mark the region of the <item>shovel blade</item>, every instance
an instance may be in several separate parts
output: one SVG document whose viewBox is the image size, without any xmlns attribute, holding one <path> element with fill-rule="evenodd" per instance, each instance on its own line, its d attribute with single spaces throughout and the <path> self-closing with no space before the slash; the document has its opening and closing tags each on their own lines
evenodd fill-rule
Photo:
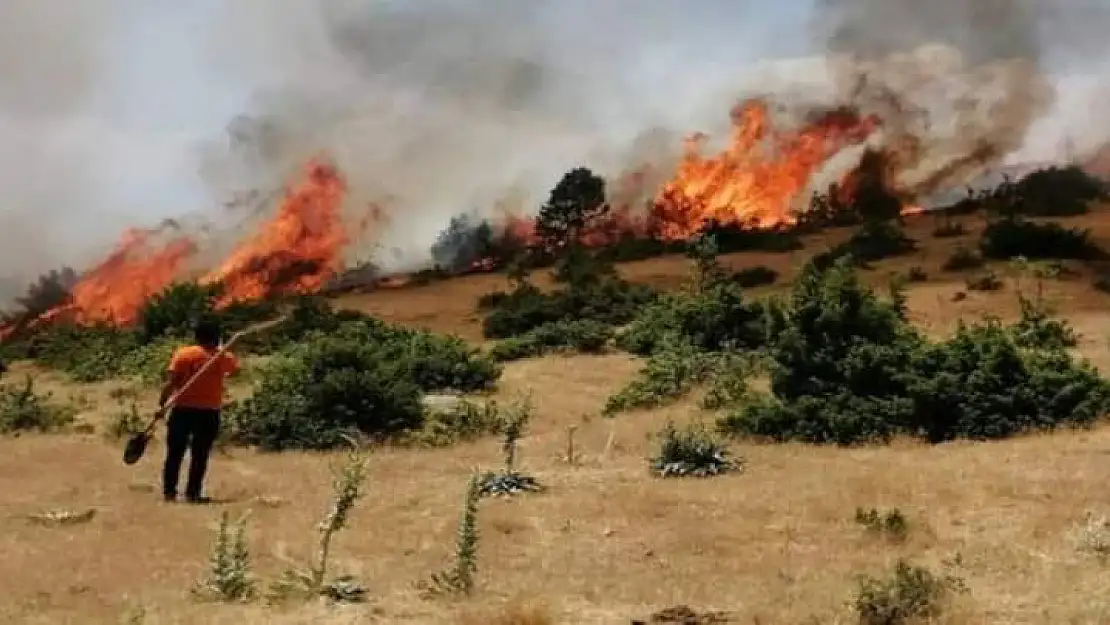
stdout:
<svg viewBox="0 0 1110 625">
<path fill-rule="evenodd" d="M 124 451 L 123 460 L 126 465 L 134 465 L 143 455 L 151 437 L 150 434 L 143 432 L 134 435 L 128 440 Z"/>
</svg>

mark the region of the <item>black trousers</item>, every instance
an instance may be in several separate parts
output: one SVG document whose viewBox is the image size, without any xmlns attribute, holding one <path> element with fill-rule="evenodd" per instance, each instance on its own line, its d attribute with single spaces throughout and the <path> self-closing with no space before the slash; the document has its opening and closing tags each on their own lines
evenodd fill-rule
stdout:
<svg viewBox="0 0 1110 625">
<path fill-rule="evenodd" d="M 185 495 L 190 498 L 196 498 L 201 496 L 209 457 L 220 428 L 220 411 L 216 410 L 185 407 L 174 407 L 169 414 L 167 426 L 167 451 L 163 471 L 163 495 L 176 497 L 181 465 L 187 449 L 191 454 Z"/>
</svg>

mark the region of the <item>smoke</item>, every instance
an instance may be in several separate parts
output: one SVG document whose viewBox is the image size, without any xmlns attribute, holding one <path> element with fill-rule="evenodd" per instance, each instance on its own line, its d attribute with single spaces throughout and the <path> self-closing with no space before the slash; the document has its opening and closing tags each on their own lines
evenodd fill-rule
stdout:
<svg viewBox="0 0 1110 625">
<path fill-rule="evenodd" d="M 614 181 L 647 165 L 642 181 L 647 190 L 672 171 L 685 134 L 698 129 L 724 135 L 730 106 L 748 90 L 778 73 L 759 61 L 777 54 L 803 51 L 805 38 L 792 15 L 765 15 L 722 0 L 703 1 L 694 12 L 684 2 L 661 0 L 647 6 L 635 1 L 538 0 L 533 2 L 436 0 L 371 4 L 333 0 L 311 3 L 247 2 L 230 3 L 213 38 L 225 71 L 260 85 L 246 112 L 236 120 L 228 139 L 212 146 L 205 159 L 205 179 L 225 195 L 279 186 L 305 159 L 321 151 L 331 157 L 348 178 L 356 211 L 373 201 L 392 217 L 379 234 L 384 249 L 398 251 L 377 259 L 387 269 L 405 269 L 428 260 L 428 248 L 454 215 L 473 211 L 488 216 L 501 209 L 532 214 L 564 171 L 584 164 Z M 795 50 L 780 46 L 793 38 Z"/>
<path fill-rule="evenodd" d="M 1105 58 L 1104 34 L 1110 23 L 1110 10 L 1082 0 L 938 0 L 926 3 L 909 0 L 820 0 L 814 19 L 818 35 L 830 57 L 830 72 L 840 98 L 884 118 L 882 146 L 888 157 L 894 184 L 911 197 L 926 198 L 969 182 L 1006 161 L 1023 160 L 1059 161 L 1070 157 L 1077 131 L 1107 136 L 1110 124 L 1083 118 L 1079 113 L 1096 100 L 1099 82 L 1105 88 L 1106 78 L 1078 82 L 1075 76 L 1098 50 L 1097 58 Z"/>
<path fill-rule="evenodd" d="M 921 197 L 968 181 L 1022 146 L 1032 124 L 1050 109 L 1055 89 L 1042 68 L 1043 47 L 1039 35 L 1037 9 L 1025 0 L 941 0 L 925 3 L 908 0 L 820 0 L 816 20 L 830 56 L 830 71 L 840 97 L 867 112 L 875 112 L 884 120 L 883 143 L 893 184 L 909 197 Z"/>
<path fill-rule="evenodd" d="M 121 80 L 121 59 L 141 58 L 142 51 L 126 48 L 129 29 L 148 4 L 130 0 L 85 0 L 71 5 L 30 0 L 6 0 L 0 15 L 0 182 L 0 307 L 25 291 L 27 285 L 42 272 L 67 264 L 80 268 L 105 253 L 128 225 L 150 225 L 162 217 L 182 211 L 182 205 L 167 203 L 160 189 L 179 179 L 186 180 L 197 165 L 179 137 L 146 130 L 128 122 Z M 152 198 L 159 198 L 164 205 L 153 207 Z"/>
<path fill-rule="evenodd" d="M 125 225 L 150 225 L 210 198 L 211 232 L 224 235 L 224 248 L 249 225 L 273 209 L 280 190 L 313 155 L 326 154 L 345 172 L 352 194 L 348 209 L 361 214 L 371 202 L 390 217 L 349 253 L 364 261 L 376 242 L 385 252 L 373 259 L 389 271 L 424 264 L 439 232 L 458 214 L 533 213 L 563 172 L 584 164 L 617 183 L 641 172 L 641 188 L 619 189 L 626 202 L 649 198 L 681 154 L 682 137 L 695 130 L 726 138 L 729 108 L 740 98 L 764 93 L 783 104 L 847 101 L 887 119 L 881 145 L 897 157 L 897 183 L 923 196 L 1009 156 L 1056 158 L 1066 135 L 1093 152 L 1110 134 L 1110 129 L 1088 107 L 1105 92 L 1107 9 L 1077 0 L 932 0 L 821 0 L 807 29 L 803 9 L 787 3 L 657 0 L 532 0 L 375 0 L 249 0 L 168 4 L 122 0 L 86 0 L 58 9 L 50 3 L 8 0 L 0 26 L 0 278 L 28 279 L 63 262 L 82 266 L 104 252 Z M 203 108 L 179 134 L 149 133 L 129 122 L 134 108 L 165 125 Z M 160 57 L 163 42 L 175 39 L 201 61 L 189 71 Z M 145 100 L 132 103 L 119 85 L 145 59 Z M 126 36 L 140 14 L 151 20 L 144 42 Z M 1074 74 L 1061 82 L 1048 71 Z"/>
</svg>

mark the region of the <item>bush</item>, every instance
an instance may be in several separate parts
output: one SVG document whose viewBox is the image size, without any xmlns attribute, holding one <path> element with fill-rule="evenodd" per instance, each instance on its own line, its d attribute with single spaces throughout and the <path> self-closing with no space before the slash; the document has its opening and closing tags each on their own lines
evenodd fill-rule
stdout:
<svg viewBox="0 0 1110 625">
<path fill-rule="evenodd" d="M 866 577 L 861 580 L 857 594 L 853 604 L 861 625 L 906 625 L 925 619 L 933 619 L 942 613 L 946 603 L 952 594 L 966 591 L 963 581 L 953 577 L 941 577 L 924 568 L 913 566 L 899 559 L 890 576 L 885 579 Z"/>
<path fill-rule="evenodd" d="M 584 353 L 601 353 L 614 335 L 613 327 L 591 320 L 563 321 L 545 324 L 516 337 L 506 339 L 495 345 L 490 354 L 496 361 L 507 361 L 544 355 L 553 351 L 569 349 Z"/>
<path fill-rule="evenodd" d="M 847 241 L 814 257 L 812 262 L 820 267 L 829 267 L 841 258 L 851 258 L 853 263 L 863 267 L 874 261 L 905 255 L 917 249 L 917 245 L 914 240 L 906 236 L 904 232 L 896 223 L 888 221 L 868 221 Z"/>
<path fill-rule="evenodd" d="M 277 360 L 266 366 L 252 396 L 241 403 L 232 405 L 228 411 L 232 428 L 231 439 L 236 443 L 257 446 L 264 451 L 279 451 L 287 449 L 334 449 L 346 445 L 348 437 L 363 435 L 386 437 L 421 427 L 423 419 L 419 388 L 410 381 L 398 377 L 378 360 L 376 351 L 332 339 L 312 345 L 303 358 Z"/>
<path fill-rule="evenodd" d="M 1014 185 L 1013 193 L 1019 200 L 1013 208 L 1024 215 L 1052 217 L 1080 215 L 1088 212 L 1090 203 L 1094 201 L 1110 199 L 1105 183 L 1087 173 L 1080 167 L 1072 165 L 1065 167 L 1050 167 L 1029 173 Z"/>
<path fill-rule="evenodd" d="M 669 421 L 659 435 L 660 441 L 659 449 L 656 455 L 650 459 L 650 469 L 653 474 L 660 477 L 708 477 L 740 469 L 740 464 L 728 458 L 728 452 L 723 442 L 717 439 L 708 429 L 701 425 L 692 425 L 682 430 L 678 429 Z"/>
<path fill-rule="evenodd" d="M 427 409 L 423 428 L 411 436 L 411 442 L 432 447 L 441 447 L 464 441 L 474 440 L 483 436 L 502 433 L 505 422 L 503 411 L 496 402 L 477 403 L 460 399 L 447 409 Z"/>
<path fill-rule="evenodd" d="M 1009 328 L 993 321 L 977 326 L 961 326 L 951 339 L 930 344 L 907 323 L 897 302 L 882 302 L 871 291 L 862 287 L 845 261 L 826 271 L 806 267 L 785 310 L 778 340 L 770 347 L 772 395 L 725 416 L 720 423 L 726 431 L 763 438 L 844 444 L 887 440 L 900 433 L 937 442 L 958 438 L 985 439 L 1007 437 L 1025 431 L 1090 425 L 1110 410 L 1110 386 L 1089 363 L 1075 363 L 1066 351 L 1037 344 L 1041 330 L 1030 332 L 1030 326 L 1043 327 L 1045 320 L 1025 321 Z"/>
<path fill-rule="evenodd" d="M 215 309 L 216 298 L 221 294 L 218 286 L 202 286 L 194 282 L 172 284 L 146 300 L 140 311 L 138 329 L 141 339 L 145 341 L 150 341 L 164 336 L 187 337 L 191 335 L 192 327 L 199 318 L 212 315 Z"/>
<path fill-rule="evenodd" d="M 700 384 L 720 379 L 729 381 L 713 388 L 712 398 L 705 404 L 710 407 L 718 407 L 737 399 L 737 395 L 743 393 L 741 377 L 749 371 L 738 354 L 726 352 L 720 353 L 705 352 L 694 345 L 674 336 L 668 336 L 660 350 L 648 357 L 647 362 L 634 380 L 607 400 L 603 412 L 607 415 L 633 410 L 665 405 L 684 396 Z"/>
<path fill-rule="evenodd" d="M 1018 298 L 1021 311 L 1021 318 L 1012 326 L 1011 331 L 1017 345 L 1024 348 L 1050 350 L 1071 348 L 1076 346 L 1078 342 L 1078 337 L 1072 327 L 1066 321 L 1052 317 L 1049 310 L 1044 306 L 1043 302 L 1035 302 L 1019 294 Z"/>
<path fill-rule="evenodd" d="M 268 450 L 333 448 L 345 444 L 344 436 L 358 433 L 375 437 L 391 437 L 422 427 L 424 418 L 421 396 L 423 391 L 446 390 L 471 391 L 489 388 L 501 374 L 498 365 L 465 345 L 460 339 L 389 327 L 385 323 L 367 321 L 349 324 L 332 334 L 313 333 L 305 343 L 283 351 L 262 368 L 252 396 L 230 410 L 234 441 Z"/>
<path fill-rule="evenodd" d="M 122 364 L 128 355 L 140 347 L 141 341 L 138 333 L 105 325 L 87 327 L 69 326 L 59 326 L 47 329 L 30 338 L 25 354 L 40 365 L 67 373 L 70 377 L 79 382 L 96 382 L 119 376 Z"/>
<path fill-rule="evenodd" d="M 40 394 L 35 390 L 33 377 L 27 376 L 23 385 L 18 387 L 9 384 L 0 386 L 0 434 L 10 434 L 28 431 L 43 432 L 55 432 L 72 423 L 75 417 L 75 412 L 71 407 L 54 404 L 51 393 Z"/>
<path fill-rule="evenodd" d="M 612 325 L 628 323 L 640 309 L 657 297 L 654 290 L 646 286 L 632 284 L 616 278 L 610 278 L 587 284 L 573 284 L 567 288 L 549 293 L 544 293 L 532 285 L 524 284 L 504 296 L 493 296 L 485 301 L 495 300 L 493 310 L 483 321 L 483 331 L 486 338 L 502 339 L 520 335 L 546 324 L 567 320 L 589 320 Z"/>
<path fill-rule="evenodd" d="M 945 271 L 953 272 L 979 268 L 983 266 L 985 262 L 984 258 L 980 254 L 961 246 L 956 248 L 950 256 L 945 262 L 941 268 Z"/>
<path fill-rule="evenodd" d="M 980 249 L 986 258 L 1007 259 L 1022 256 L 1029 259 L 1060 259 L 1091 260 L 1103 257 L 1105 253 L 1090 240 L 1089 230 L 1066 228 L 1055 223 L 1039 223 L 1028 221 L 1018 217 L 996 220 L 989 224 L 984 231 L 980 243 Z"/>
<path fill-rule="evenodd" d="M 690 343 L 701 350 L 714 351 L 736 348 L 758 348 L 766 342 L 763 308 L 756 303 L 746 301 L 739 286 L 723 284 L 710 287 L 706 292 L 689 295 L 679 294 L 666 295 L 647 307 L 617 339 L 617 346 L 626 351 L 640 355 L 650 355 L 660 351 L 668 337 L 675 337 Z"/>
</svg>

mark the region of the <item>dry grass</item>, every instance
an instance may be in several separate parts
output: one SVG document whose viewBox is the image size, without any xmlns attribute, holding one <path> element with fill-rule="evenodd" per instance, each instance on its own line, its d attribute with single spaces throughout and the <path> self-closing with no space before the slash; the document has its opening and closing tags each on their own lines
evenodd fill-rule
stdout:
<svg viewBox="0 0 1110 625">
<path fill-rule="evenodd" d="M 520 451 L 521 466 L 548 486 L 546 494 L 481 503 L 478 588 L 469 600 L 423 600 L 413 584 L 449 563 L 462 492 L 472 467 L 500 463 L 497 439 L 432 451 L 384 450 L 371 456 L 367 495 L 334 545 L 333 572 L 352 573 L 370 588 L 371 603 L 362 606 L 277 608 L 196 604 L 189 596 L 190 584 L 202 574 L 219 512 L 251 512 L 248 531 L 258 575 L 271 579 L 293 563 L 308 560 L 314 526 L 329 497 L 329 456 L 309 454 L 260 455 L 238 449 L 212 459 L 210 491 L 224 503 L 210 507 L 165 506 L 157 496 L 161 451 L 156 443 L 135 468 L 120 463 L 120 450 L 95 433 L 0 439 L 0 623 L 115 623 L 142 610 L 145 623 L 388 623 L 467 624 L 625 623 L 671 605 L 732 612 L 745 623 L 851 623 L 848 605 L 858 573 L 880 574 L 900 557 L 949 571 L 965 579 L 971 590 L 946 623 L 1110 623 L 1110 572 L 1104 560 L 1076 545 L 1089 514 L 1110 516 L 1110 428 L 982 444 L 956 443 L 932 447 L 902 442 L 886 448 L 844 450 L 799 446 L 737 446 L 749 467 L 744 473 L 705 480 L 657 480 L 649 476 L 645 461 L 654 447 L 647 437 L 669 417 L 686 420 L 694 413 L 688 404 L 606 420 L 597 416 L 606 396 L 628 381 L 639 365 L 629 356 L 575 356 L 523 361 L 508 367 L 500 391 L 507 396 L 531 387 L 537 411 Z M 481 275 L 429 287 L 355 296 L 344 303 L 402 321 L 477 338 L 473 301 L 502 279 Z M 914 319 L 934 333 L 947 332 L 960 317 L 1016 313 L 1012 289 L 950 301 L 963 279 L 955 276 L 913 287 L 909 302 Z M 1047 283 L 1046 294 L 1087 335 L 1080 350 L 1104 369 L 1110 364 L 1105 328 L 1109 298 L 1081 280 Z M 117 407 L 109 384 L 74 389 L 57 376 L 44 374 L 43 385 L 83 401 L 82 421 L 100 427 Z M 931 220 L 912 226 L 925 251 L 877 269 L 870 279 L 885 283 L 886 273 L 921 264 L 934 280 L 951 244 L 930 238 Z M 854 521 L 856 507 L 899 508 L 911 521 L 908 538 L 897 543 L 874 537 Z M 624 267 L 628 276 L 664 284 L 679 283 L 687 270 L 680 259 L 657 259 Z M 56 525 L 33 524 L 28 517 L 53 509 L 97 511 L 87 523 Z M 766 264 L 788 276 L 801 255 L 733 256 L 734 265 Z M 575 425 L 576 466 L 565 464 L 566 427 Z"/>
</svg>

